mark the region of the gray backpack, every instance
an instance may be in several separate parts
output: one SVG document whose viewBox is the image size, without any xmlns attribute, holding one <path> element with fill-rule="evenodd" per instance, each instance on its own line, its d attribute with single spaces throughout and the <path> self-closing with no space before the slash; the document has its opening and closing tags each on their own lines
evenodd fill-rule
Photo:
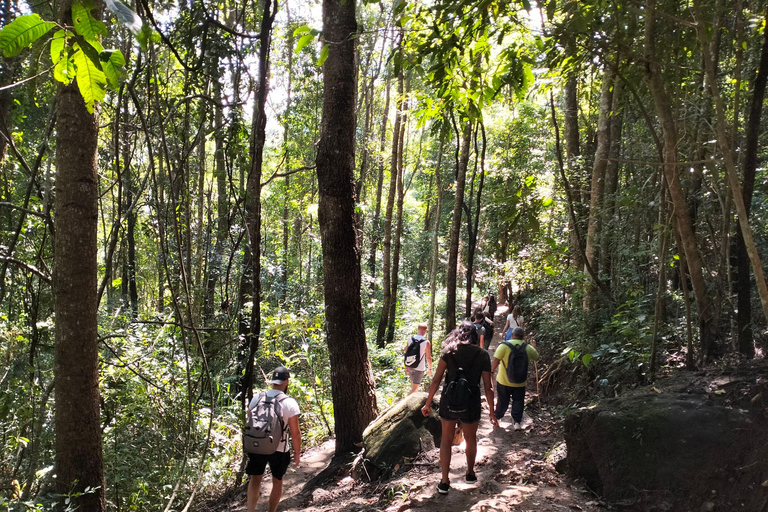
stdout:
<svg viewBox="0 0 768 512">
<path fill-rule="evenodd" d="M 262 392 L 251 409 L 247 410 L 246 426 L 243 432 L 243 448 L 246 453 L 270 455 L 276 452 L 279 444 L 283 438 L 286 428 L 282 415 L 282 402 L 288 397 L 283 392 L 273 397 L 268 396 L 266 392 Z"/>
</svg>

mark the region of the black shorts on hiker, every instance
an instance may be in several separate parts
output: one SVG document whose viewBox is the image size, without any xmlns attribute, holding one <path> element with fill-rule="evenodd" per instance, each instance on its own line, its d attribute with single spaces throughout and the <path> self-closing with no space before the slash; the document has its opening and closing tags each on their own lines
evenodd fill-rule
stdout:
<svg viewBox="0 0 768 512">
<path fill-rule="evenodd" d="M 450 420 L 458 420 L 463 423 L 470 424 L 480 422 L 482 409 L 481 408 L 481 402 L 478 395 L 477 401 L 470 404 L 468 411 L 461 413 L 455 413 L 448 411 L 447 404 L 447 400 L 441 397 L 439 411 L 439 415 L 441 419 Z"/>
<path fill-rule="evenodd" d="M 266 466 L 268 463 L 271 471 L 272 477 L 278 480 L 282 480 L 290 464 L 291 460 L 290 452 L 275 452 L 274 454 L 268 455 L 261 455 L 248 453 L 248 463 L 246 467 L 246 474 L 250 476 L 260 476 L 264 474 Z"/>
</svg>

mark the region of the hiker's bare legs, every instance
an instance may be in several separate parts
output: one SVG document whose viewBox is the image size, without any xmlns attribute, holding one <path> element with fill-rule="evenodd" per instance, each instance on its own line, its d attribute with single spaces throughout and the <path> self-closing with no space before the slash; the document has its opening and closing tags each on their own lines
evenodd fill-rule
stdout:
<svg viewBox="0 0 768 512">
<path fill-rule="evenodd" d="M 409 395 L 414 393 L 418 391 L 420 387 L 420 384 L 416 383 L 412 383 L 412 387 L 409 393 L 408 393 Z"/>
<path fill-rule="evenodd" d="M 269 499 L 269 512 L 276 512 L 277 508 L 280 501 L 283 489 L 283 480 L 278 480 L 273 477 L 272 480 L 272 487 Z"/>
<path fill-rule="evenodd" d="M 247 493 L 247 512 L 255 512 L 256 506 L 260 493 L 260 489 L 263 475 L 254 475 L 250 476 L 248 488 Z"/>
<path fill-rule="evenodd" d="M 449 420 L 441 419 L 442 425 L 442 430 L 440 448 L 440 460 L 442 476 L 441 482 L 445 483 L 449 482 L 450 460 L 451 462 L 452 449 L 456 426 L 456 420 Z"/>
<path fill-rule="evenodd" d="M 479 425 L 479 421 L 472 424 L 462 424 L 462 429 L 464 434 L 465 444 L 465 449 L 467 464 L 467 474 L 474 474 L 474 468 L 477 451 L 477 430 Z"/>
</svg>

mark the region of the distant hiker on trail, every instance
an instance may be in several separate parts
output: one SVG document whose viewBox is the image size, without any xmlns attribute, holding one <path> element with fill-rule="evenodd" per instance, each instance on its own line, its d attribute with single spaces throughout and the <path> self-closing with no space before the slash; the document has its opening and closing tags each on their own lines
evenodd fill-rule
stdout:
<svg viewBox="0 0 768 512">
<path fill-rule="evenodd" d="M 497 304 L 494 295 L 490 294 L 484 311 L 491 320 L 492 323 L 497 309 Z"/>
<path fill-rule="evenodd" d="M 477 483 L 474 467 L 477 451 L 477 431 L 482 413 L 480 390 L 481 377 L 490 411 L 490 418 L 493 425 L 498 425 L 494 415 L 494 397 L 491 381 L 492 377 L 489 353 L 479 348 L 477 332 L 472 323 L 465 321 L 452 331 L 444 342 L 440 360 L 430 386 L 428 397 L 422 409 L 423 416 L 429 416 L 431 409 L 431 403 L 444 376 L 446 380 L 440 400 L 439 413 L 442 423 L 442 432 L 440 446 L 441 480 L 437 487 L 440 494 L 447 494 L 450 488 L 449 474 L 453 442 L 457 424 L 461 426 L 466 443 L 467 472 L 464 480 L 469 483 Z"/>
<path fill-rule="evenodd" d="M 513 330 L 511 340 L 506 341 L 499 345 L 493 356 L 492 373 L 496 371 L 501 363 L 502 367 L 496 375 L 496 391 L 497 399 L 495 411 L 495 419 L 500 420 L 506 412 L 511 398 L 512 404 L 511 416 L 514 422 L 514 430 L 521 430 L 528 370 L 528 360 L 538 361 L 539 355 L 534 345 L 524 342 L 524 332 L 522 328 L 516 326 Z"/>
<path fill-rule="evenodd" d="M 486 331 L 484 323 L 485 318 L 483 313 L 481 309 L 477 308 L 474 312 L 473 317 L 473 325 L 477 331 L 479 342 L 478 340 L 478 345 L 482 348 L 487 350 L 487 346 L 491 340 L 486 340 Z"/>
<path fill-rule="evenodd" d="M 260 495 L 260 488 L 266 465 L 269 464 L 272 476 L 272 488 L 269 499 L 268 512 L 276 512 L 283 490 L 283 478 L 291 462 L 288 440 L 290 436 L 294 454 L 292 459 L 297 467 L 300 463 L 301 449 L 301 432 L 298 421 L 300 410 L 296 400 L 286 395 L 290 375 L 288 369 L 281 366 L 272 371 L 271 389 L 254 396 L 246 410 L 247 424 L 243 438 L 244 449 L 248 457 L 246 472 L 250 477 L 247 493 L 247 512 L 254 512 Z"/>
<path fill-rule="evenodd" d="M 404 366 L 411 382 L 411 389 L 408 394 L 415 393 L 419 388 L 426 370 L 427 375 L 432 375 L 432 349 L 430 341 L 425 336 L 427 329 L 427 324 L 420 323 L 417 329 L 417 333 L 409 338 L 406 343 L 404 353 Z"/>
<path fill-rule="evenodd" d="M 520 305 L 515 305 L 512 311 L 507 317 L 503 332 L 505 333 L 505 340 L 511 340 L 512 330 L 518 327 L 522 328 L 524 325 L 524 319 L 522 315 Z"/>
</svg>

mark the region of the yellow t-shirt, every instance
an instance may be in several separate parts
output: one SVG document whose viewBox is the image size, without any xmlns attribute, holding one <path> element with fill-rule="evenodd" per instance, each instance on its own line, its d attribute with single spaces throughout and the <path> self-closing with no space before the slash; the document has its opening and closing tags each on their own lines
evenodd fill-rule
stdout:
<svg viewBox="0 0 768 512">
<path fill-rule="evenodd" d="M 495 359 L 499 359 L 500 363 L 497 369 L 496 380 L 498 383 L 509 387 L 524 387 L 527 385 L 527 381 L 522 383 L 513 383 L 508 380 L 507 375 L 507 364 L 511 349 L 504 343 L 500 343 L 497 348 L 493 356 Z M 539 357 L 537 350 L 529 344 L 526 347 L 526 352 L 530 361 L 537 361 Z M 514 346 L 520 346 L 524 340 L 512 339 L 507 341 Z"/>
</svg>

